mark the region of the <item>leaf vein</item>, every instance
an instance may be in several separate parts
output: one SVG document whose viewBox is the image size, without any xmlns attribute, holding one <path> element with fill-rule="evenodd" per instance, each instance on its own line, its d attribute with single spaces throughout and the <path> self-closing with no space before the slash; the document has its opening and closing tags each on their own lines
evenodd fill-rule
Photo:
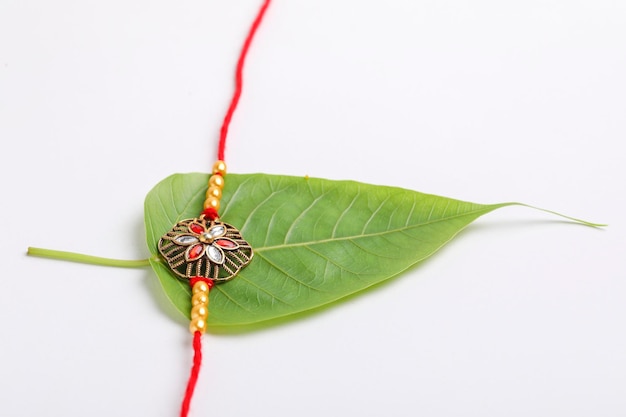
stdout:
<svg viewBox="0 0 626 417">
<path fill-rule="evenodd" d="M 255 213 L 265 204 L 277 193 L 276 191 L 272 191 L 269 195 L 252 210 L 249 214 L 244 223 L 241 227 L 240 230 L 245 233 L 246 232 L 244 232 L 248 224 L 254 216 Z"/>
<path fill-rule="evenodd" d="M 231 196 L 228 202 L 223 209 L 222 214 L 223 217 L 226 217 L 231 205 L 235 205 L 237 204 L 237 200 L 242 192 L 245 192 L 242 190 L 247 190 L 245 186 L 247 183 L 252 181 L 252 178 L 248 178 L 239 184 L 239 185 L 235 190 L 235 191 Z"/>
<path fill-rule="evenodd" d="M 284 243 L 282 244 L 286 245 L 296 224 L 314 207 L 316 203 L 328 194 L 326 191 L 325 193 L 323 193 L 319 196 L 304 210 L 300 213 L 300 215 L 293 220 L 289 228 L 285 234 L 285 237 L 283 241 Z"/>
<path fill-rule="evenodd" d="M 215 287 L 217 291 L 218 291 L 226 297 L 230 302 L 234 304 L 238 307 L 250 313 L 252 312 L 251 310 L 247 308 L 242 304 L 240 303 L 223 289 L 222 286 L 216 285 Z"/>
<path fill-rule="evenodd" d="M 406 222 L 405 221 L 405 226 L 406 228 L 409 224 L 412 217 L 417 203 L 417 199 L 414 198 L 413 200 L 413 204 L 410 211 L 409 211 Z"/>
<path fill-rule="evenodd" d="M 329 264 L 334 266 L 342 272 L 346 272 L 351 274 L 354 275 L 359 275 L 356 271 L 352 271 L 348 269 L 344 266 L 339 264 L 332 259 L 321 253 L 315 250 L 309 246 L 305 246 L 306 249 L 318 256 L 326 261 L 325 272 L 325 277 L 327 274 L 327 269 Z"/>
<path fill-rule="evenodd" d="M 259 254 L 259 257 L 263 258 L 264 260 L 274 268 L 279 271 L 287 277 L 291 279 L 301 285 L 317 292 L 325 292 L 302 281 L 298 279 L 294 276 L 280 267 L 276 264 L 263 255 Z"/>
<path fill-rule="evenodd" d="M 341 214 L 336 221 L 332 231 L 331 236 L 334 238 L 336 234 L 337 229 L 344 216 L 345 216 L 352 207 L 357 200 L 360 195 L 360 189 L 355 195 L 349 205 L 343 210 Z"/>
<path fill-rule="evenodd" d="M 387 196 L 372 213 L 368 219 L 365 223 L 362 229 L 361 234 L 364 235 L 367 228 L 376 215 L 384 206 L 391 196 Z"/>
<path fill-rule="evenodd" d="M 273 293 L 257 284 L 255 281 L 245 278 L 243 274 L 242 274 L 237 278 L 248 283 L 252 286 L 256 287 L 256 288 L 270 296 L 272 300 L 276 300 L 282 303 L 291 307 L 294 307 L 294 305 L 285 301 L 282 299 L 273 294 Z"/>
</svg>

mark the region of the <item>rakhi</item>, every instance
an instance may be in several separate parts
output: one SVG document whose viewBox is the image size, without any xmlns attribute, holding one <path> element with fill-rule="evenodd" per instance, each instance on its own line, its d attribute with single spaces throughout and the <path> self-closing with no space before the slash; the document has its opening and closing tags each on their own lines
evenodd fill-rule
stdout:
<svg viewBox="0 0 626 417">
<path fill-rule="evenodd" d="M 202 336 L 209 326 L 239 326 L 267 322 L 329 304 L 397 275 L 432 255 L 477 218 L 501 207 L 516 205 L 531 207 L 520 203 L 482 205 L 391 187 L 375 186 L 349 181 L 334 181 L 304 177 L 226 174 L 225 150 L 229 127 L 242 93 L 244 63 L 253 39 L 270 4 L 270 0 L 264 0 L 247 34 L 236 65 L 234 92 L 220 130 L 217 157 L 210 174 L 177 174 L 163 180 L 145 198 L 147 244 L 153 256 L 148 260 L 173 304 L 190 319 L 189 328 L 193 336 L 193 363 L 181 407 L 181 417 L 187 416 L 202 362 Z M 128 266 L 143 266 L 146 262 L 118 261 L 29 247 L 29 254 L 107 265 Z M 592 227 L 601 225 L 540 209 Z"/>
<path fill-rule="evenodd" d="M 212 174 L 209 179 L 202 211 L 198 217 L 179 221 L 158 241 L 158 250 L 170 268 L 180 279 L 188 280 L 192 290 L 190 318 L 190 330 L 193 335 L 194 360 L 181 409 L 181 417 L 187 416 L 199 373 L 202 359 L 202 349 L 201 338 L 206 329 L 209 312 L 209 292 L 215 284 L 229 281 L 244 267 L 250 263 L 253 257 L 253 250 L 234 226 L 220 221 L 218 212 L 225 182 L 224 177 L 226 173 L 225 150 L 229 126 L 241 96 L 243 83 L 243 69 L 246 57 L 252 41 L 269 5 L 270 0 L 264 0 L 244 42 L 236 67 L 235 78 L 235 90 L 221 127 L 218 149 L 218 160 L 213 164 Z"/>
</svg>

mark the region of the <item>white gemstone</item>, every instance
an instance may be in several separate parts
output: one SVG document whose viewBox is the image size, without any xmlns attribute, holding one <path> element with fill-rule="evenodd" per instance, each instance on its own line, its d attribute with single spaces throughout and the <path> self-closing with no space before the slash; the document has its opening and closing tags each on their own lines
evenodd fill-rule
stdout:
<svg viewBox="0 0 626 417">
<path fill-rule="evenodd" d="M 219 225 L 210 229 L 208 233 L 212 238 L 216 238 L 224 235 L 225 233 L 225 227 L 221 225 Z"/>
<path fill-rule="evenodd" d="M 189 235 L 182 235 L 175 238 L 175 242 L 183 245 L 187 245 L 198 242 L 198 240 L 196 237 Z"/>
<path fill-rule="evenodd" d="M 219 264 L 223 263 L 223 258 L 224 256 L 221 250 L 212 245 L 209 245 L 207 250 L 207 254 L 210 260 L 214 262 Z"/>
</svg>

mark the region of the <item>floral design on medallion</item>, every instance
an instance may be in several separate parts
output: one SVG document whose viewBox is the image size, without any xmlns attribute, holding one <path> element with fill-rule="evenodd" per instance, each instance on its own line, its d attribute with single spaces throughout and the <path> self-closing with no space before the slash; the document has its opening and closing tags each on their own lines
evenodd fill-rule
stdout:
<svg viewBox="0 0 626 417">
<path fill-rule="evenodd" d="M 188 279 L 192 277 L 199 276 L 215 280 L 217 282 L 230 280 L 244 267 L 249 264 L 253 256 L 253 251 L 248 242 L 243 239 L 238 229 L 226 223 L 216 220 L 209 220 L 202 218 L 181 220 L 159 240 L 158 247 L 159 251 L 171 269 L 177 276 Z"/>
</svg>

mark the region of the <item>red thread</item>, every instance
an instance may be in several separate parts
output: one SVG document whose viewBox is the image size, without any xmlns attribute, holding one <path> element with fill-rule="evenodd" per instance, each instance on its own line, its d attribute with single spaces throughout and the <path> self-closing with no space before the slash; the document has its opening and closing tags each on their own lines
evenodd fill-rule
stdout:
<svg viewBox="0 0 626 417">
<path fill-rule="evenodd" d="M 193 364 L 184 397 L 181 409 L 181 417 L 187 417 L 190 405 L 198 378 L 202 360 L 202 350 L 201 341 L 202 333 L 199 331 L 194 332 L 193 345 L 194 353 Z M 190 279 L 190 286 L 193 287 L 197 282 L 201 281 L 206 283 L 209 291 L 210 291 L 216 283 L 211 279 L 200 276 L 195 276 Z"/>
<path fill-rule="evenodd" d="M 225 151 L 226 139 L 230 123 L 239 101 L 241 95 L 243 82 L 243 70 L 245 59 L 254 36 L 259 26 L 270 3 L 270 0 L 264 0 L 264 2 L 251 26 L 242 48 L 236 67 L 235 80 L 235 90 L 231 102 L 224 119 L 220 132 L 220 137 L 218 149 L 218 160 L 225 161 Z"/>
<path fill-rule="evenodd" d="M 202 347 L 201 342 L 202 334 L 199 330 L 194 333 L 193 344 L 194 354 L 192 370 L 187 386 L 184 399 L 182 405 L 180 417 L 187 417 L 188 415 L 191 399 L 197 382 L 202 360 Z"/>
<path fill-rule="evenodd" d="M 209 207 L 202 212 L 202 216 L 203 215 L 211 220 L 215 220 L 219 219 L 219 216 L 217 212 L 214 207 Z"/>
<path fill-rule="evenodd" d="M 209 289 L 209 291 L 212 289 L 215 284 L 215 282 L 211 279 L 200 276 L 195 276 L 189 279 L 190 287 L 194 288 L 193 287 L 198 281 L 202 281 L 206 283 Z"/>
</svg>

